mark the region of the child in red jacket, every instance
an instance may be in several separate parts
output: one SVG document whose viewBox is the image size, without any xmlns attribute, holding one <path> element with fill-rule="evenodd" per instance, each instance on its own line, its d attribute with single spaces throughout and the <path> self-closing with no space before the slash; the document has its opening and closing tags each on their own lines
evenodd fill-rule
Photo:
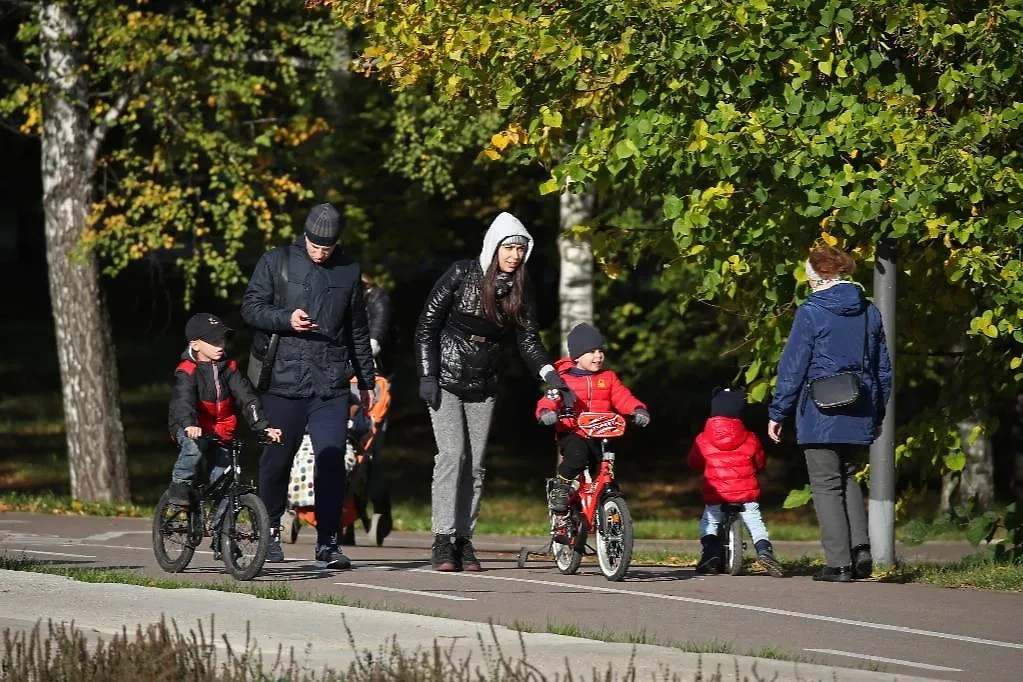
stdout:
<svg viewBox="0 0 1023 682">
<path fill-rule="evenodd" d="M 563 414 L 561 397 L 557 389 L 551 389 L 537 402 L 536 415 L 541 424 L 556 427 L 558 446 L 562 456 L 555 481 L 551 488 L 548 501 L 551 511 L 563 518 L 568 510 L 568 502 L 572 492 L 572 482 L 589 466 L 595 463 L 600 454 L 600 446 L 576 427 L 575 413 L 590 412 L 614 412 L 631 416 L 636 426 L 645 427 L 650 423 L 650 416 L 645 405 L 634 396 L 613 371 L 604 368 L 605 355 L 603 338 L 595 327 L 584 322 L 571 329 L 567 341 L 570 358 L 563 358 L 553 365 L 577 397 L 573 413 Z M 560 536 L 556 531 L 555 540 Z"/>
<path fill-rule="evenodd" d="M 718 573 L 721 569 L 721 547 L 717 531 L 725 517 L 721 509 L 722 503 L 743 504 L 742 519 L 754 541 L 759 563 L 773 576 L 782 577 L 783 569 L 774 556 L 767 529 L 762 519 L 758 502 L 760 491 L 756 474 L 764 468 L 766 457 L 760 442 L 755 434 L 747 430 L 741 419 L 746 400 L 745 391 L 717 387 L 711 393 L 711 415 L 701 433 L 696 437 L 688 456 L 689 467 L 704 472 L 703 494 L 705 509 L 700 522 L 700 538 L 703 551 L 696 570 L 700 573 Z"/>
</svg>

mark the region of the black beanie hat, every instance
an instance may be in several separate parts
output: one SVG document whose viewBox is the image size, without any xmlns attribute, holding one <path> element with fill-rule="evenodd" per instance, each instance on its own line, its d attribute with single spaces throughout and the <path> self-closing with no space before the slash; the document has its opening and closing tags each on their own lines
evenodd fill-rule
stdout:
<svg viewBox="0 0 1023 682">
<path fill-rule="evenodd" d="M 715 387 L 711 393 L 711 416 L 719 416 L 737 418 L 741 417 L 746 401 L 746 394 L 744 390 L 719 387 Z"/>
<path fill-rule="evenodd" d="M 304 227 L 306 237 L 313 243 L 319 246 L 332 246 L 337 243 L 341 233 L 341 215 L 330 203 L 324 203 L 313 207 L 306 220 Z"/>
<path fill-rule="evenodd" d="M 592 350 L 604 348 L 604 341 L 599 331 L 592 325 L 585 323 L 580 323 L 573 328 L 570 332 L 567 339 L 567 343 L 569 355 L 572 360 L 576 360 L 582 355 Z"/>
</svg>

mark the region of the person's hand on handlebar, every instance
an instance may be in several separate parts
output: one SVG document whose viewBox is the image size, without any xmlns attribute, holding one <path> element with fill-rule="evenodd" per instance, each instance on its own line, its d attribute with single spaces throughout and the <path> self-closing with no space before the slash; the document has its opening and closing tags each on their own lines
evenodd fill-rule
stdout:
<svg viewBox="0 0 1023 682">
<path fill-rule="evenodd" d="M 276 443 L 280 443 L 281 441 L 282 433 L 281 429 L 272 427 L 267 427 L 264 431 L 267 438 Z"/>
<path fill-rule="evenodd" d="M 184 428 L 185 435 L 189 438 L 194 439 L 199 439 L 202 435 L 202 429 L 197 426 L 189 426 Z"/>
</svg>

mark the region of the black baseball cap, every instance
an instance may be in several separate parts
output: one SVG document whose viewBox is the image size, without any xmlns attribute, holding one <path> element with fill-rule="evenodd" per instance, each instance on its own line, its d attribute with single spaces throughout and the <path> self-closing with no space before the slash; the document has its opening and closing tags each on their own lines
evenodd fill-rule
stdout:
<svg viewBox="0 0 1023 682">
<path fill-rule="evenodd" d="M 186 324 L 185 329 L 186 341 L 201 340 L 212 343 L 218 342 L 224 339 L 227 333 L 231 330 L 217 317 L 209 313 L 197 313 L 190 318 Z"/>
</svg>

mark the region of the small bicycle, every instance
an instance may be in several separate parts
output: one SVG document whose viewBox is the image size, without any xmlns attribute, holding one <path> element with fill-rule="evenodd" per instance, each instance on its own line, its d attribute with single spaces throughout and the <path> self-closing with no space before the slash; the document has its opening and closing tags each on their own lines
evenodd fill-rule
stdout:
<svg viewBox="0 0 1023 682">
<path fill-rule="evenodd" d="M 606 579 L 619 582 L 625 575 L 631 562 L 633 545 L 633 528 L 630 512 L 622 494 L 615 481 L 614 469 L 615 453 L 608 448 L 608 439 L 622 436 L 625 431 L 625 419 L 617 413 L 584 412 L 578 415 L 578 426 L 589 438 L 600 439 L 602 457 L 595 479 L 587 469 L 578 478 L 570 500 L 567 522 L 567 537 L 564 543 L 553 541 L 557 519 L 555 514 L 550 513 L 551 540 L 539 551 L 519 550 L 518 567 L 524 568 L 529 555 L 546 555 L 553 551 L 558 569 L 564 574 L 576 574 L 584 555 L 597 555 L 599 567 Z M 591 532 L 596 536 L 596 550 L 587 545 L 587 538 Z M 547 496 L 554 479 L 547 479 Z"/>
<path fill-rule="evenodd" d="M 720 506 L 725 518 L 721 524 L 724 542 L 721 543 L 721 558 L 724 571 L 734 576 L 742 574 L 743 569 L 743 561 L 746 545 L 743 532 L 744 524 L 741 517 L 741 513 L 745 506 L 741 503 L 725 503 Z"/>
<path fill-rule="evenodd" d="M 228 442 L 217 441 L 231 453 L 231 463 L 217 479 L 208 485 L 199 485 L 190 505 L 184 507 L 170 502 L 167 491 L 162 495 L 155 510 L 152 533 L 152 543 L 157 562 L 163 570 L 173 573 L 181 572 L 186 568 L 204 537 L 211 537 L 215 559 L 222 559 L 228 572 L 238 580 L 251 580 L 262 570 L 269 546 L 269 519 L 267 511 L 254 486 L 241 483 L 239 458 L 244 442 L 237 439 Z M 262 446 L 270 442 L 261 436 L 256 442 Z"/>
</svg>

